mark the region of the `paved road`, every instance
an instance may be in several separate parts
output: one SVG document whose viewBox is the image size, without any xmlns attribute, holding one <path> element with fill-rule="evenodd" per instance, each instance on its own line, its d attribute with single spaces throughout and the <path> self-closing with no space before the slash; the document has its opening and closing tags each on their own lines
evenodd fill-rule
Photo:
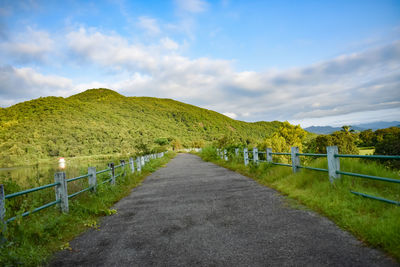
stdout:
<svg viewBox="0 0 400 267">
<path fill-rule="evenodd" d="M 149 176 L 142 185 L 133 190 L 131 194 L 115 205 L 119 213 L 102 219 L 100 230 L 90 230 L 71 242 L 72 251 L 63 251 L 55 255 L 52 266 L 398 266 L 385 256 L 381 252 L 365 247 L 352 236 L 336 227 L 332 222 L 310 211 L 290 208 L 276 191 L 260 185 L 248 178 L 210 163 L 203 162 L 199 157 L 188 154 L 180 154 L 166 166 Z"/>
</svg>

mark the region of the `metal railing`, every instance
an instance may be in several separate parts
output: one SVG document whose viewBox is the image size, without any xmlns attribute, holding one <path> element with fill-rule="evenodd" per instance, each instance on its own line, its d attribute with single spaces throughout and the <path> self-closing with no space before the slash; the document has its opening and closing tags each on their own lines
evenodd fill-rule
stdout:
<svg viewBox="0 0 400 267">
<path fill-rule="evenodd" d="M 236 148 L 235 153 L 236 157 L 239 157 L 239 154 L 243 154 L 244 164 L 248 165 L 250 161 L 249 154 L 252 155 L 252 160 L 254 164 L 258 164 L 260 162 L 266 162 L 275 165 L 290 167 L 292 167 L 293 172 L 297 172 L 301 169 L 305 169 L 329 173 L 329 179 L 332 184 L 336 178 L 337 179 L 344 175 L 360 178 L 393 183 L 400 184 L 400 179 L 389 178 L 341 171 L 340 168 L 340 158 L 352 158 L 375 159 L 382 159 L 389 160 L 387 159 L 400 160 L 400 156 L 396 155 L 355 155 L 339 154 L 337 146 L 327 146 L 327 154 L 309 153 L 299 153 L 299 147 L 291 147 L 291 153 L 277 152 L 272 152 L 272 148 L 267 148 L 266 151 L 259 152 L 257 148 L 253 148 L 252 154 L 247 148 L 242 149 Z M 318 168 L 300 165 L 300 156 L 311 157 L 327 157 L 328 169 Z M 396 201 L 350 190 L 350 192 L 356 195 L 393 204 L 400 206 L 400 201 Z M 273 155 L 290 156 L 291 164 L 276 162 L 273 161 Z M 227 151 L 226 149 L 222 150 L 218 148 L 217 153 L 222 159 L 228 160 Z M 260 154 L 265 154 L 265 160 L 260 160 L 258 156 Z"/>
<path fill-rule="evenodd" d="M 116 178 L 126 175 L 126 165 L 125 160 L 121 160 L 120 165 L 114 166 L 114 163 L 110 163 L 108 168 L 96 172 L 96 167 L 88 167 L 88 173 L 80 176 L 68 179 L 65 179 L 65 172 L 57 172 L 55 175 L 55 182 L 53 183 L 5 195 L 4 189 L 4 185 L 0 185 L 0 221 L 4 224 L 10 223 L 18 218 L 19 216 L 24 217 L 55 205 L 60 205 L 61 211 L 67 213 L 69 210 L 68 199 L 72 198 L 87 191 L 95 191 L 98 186 L 107 183 L 114 185 Z M 22 214 L 6 219 L 6 214 L 5 201 L 20 196 L 52 187 L 54 187 L 56 192 L 56 200 L 45 204 L 32 210 L 24 212 Z M 68 195 L 67 184 L 88 177 L 89 187 Z M 142 168 L 150 159 L 154 159 L 164 157 L 165 152 L 141 156 L 136 158 L 136 170 L 140 173 Z M 102 174 L 107 172 L 111 173 L 109 178 L 97 184 L 97 174 Z M 135 161 L 130 157 L 129 162 L 131 173 L 135 173 Z M 121 168 L 121 173 L 115 174 L 115 170 Z"/>
</svg>

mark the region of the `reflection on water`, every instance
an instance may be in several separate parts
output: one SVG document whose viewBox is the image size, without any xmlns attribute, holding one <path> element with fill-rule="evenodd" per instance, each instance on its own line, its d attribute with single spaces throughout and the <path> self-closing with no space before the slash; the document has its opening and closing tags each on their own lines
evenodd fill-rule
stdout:
<svg viewBox="0 0 400 267">
<path fill-rule="evenodd" d="M 59 161 L 59 168 L 63 170 L 66 168 L 66 162 L 64 158 L 62 157 L 60 157 L 58 163 Z"/>
<path fill-rule="evenodd" d="M 27 166 L 22 166 L 6 168 L 0 168 L 0 183 L 10 179 L 19 185 L 23 188 L 30 188 L 54 182 L 54 174 L 60 171 L 64 171 L 67 178 L 73 178 L 87 173 L 88 167 L 96 167 L 97 170 L 102 170 L 107 168 L 107 163 L 112 162 L 119 164 L 119 160 L 123 158 L 116 158 L 112 160 L 109 159 L 105 160 L 74 160 L 72 161 L 64 160 L 64 162 L 60 162 L 59 159 L 55 160 L 53 164 L 38 164 Z"/>
</svg>

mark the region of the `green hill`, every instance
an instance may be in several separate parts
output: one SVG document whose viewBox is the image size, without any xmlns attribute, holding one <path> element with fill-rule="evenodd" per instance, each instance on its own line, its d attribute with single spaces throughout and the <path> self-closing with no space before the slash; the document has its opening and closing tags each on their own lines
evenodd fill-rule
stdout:
<svg viewBox="0 0 400 267">
<path fill-rule="evenodd" d="M 269 136 L 279 128 L 281 121 L 248 123 L 231 119 L 216 112 L 172 100 L 147 97 L 126 97 L 108 89 L 91 89 L 67 98 L 57 97 L 46 97 L 20 103 L 10 107 L 0 109 L 0 161 L 2 166 L 20 164 L 30 164 L 35 163 L 39 160 L 58 156 L 69 157 L 110 154 L 115 153 L 127 154 L 135 152 L 147 152 L 158 148 L 185 147 L 198 147 L 227 136 L 241 143 L 254 143 L 262 141 L 265 137 Z"/>
</svg>

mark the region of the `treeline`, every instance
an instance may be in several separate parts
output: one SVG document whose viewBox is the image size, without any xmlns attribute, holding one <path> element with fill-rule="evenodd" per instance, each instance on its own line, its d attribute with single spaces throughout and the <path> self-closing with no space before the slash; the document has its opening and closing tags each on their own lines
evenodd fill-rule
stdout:
<svg viewBox="0 0 400 267">
<path fill-rule="evenodd" d="M 126 97 L 107 89 L 92 89 L 67 98 L 57 97 L 45 97 L 17 104 L 8 108 L 0 109 L 0 160 L 1 166 L 7 166 L 19 164 L 32 164 L 44 159 L 55 157 L 70 157 L 112 154 L 147 153 L 168 149 L 175 149 L 193 147 L 201 147 L 217 140 L 227 133 L 240 143 L 251 144 L 260 142 L 278 130 L 282 123 L 277 121 L 273 122 L 264 122 L 248 123 L 231 119 L 216 112 L 172 100 L 146 97 Z"/>
<path fill-rule="evenodd" d="M 225 148 L 232 149 L 238 147 L 257 147 L 262 150 L 270 147 L 275 152 L 290 152 L 291 147 L 295 146 L 299 147 L 300 151 L 304 153 L 317 153 L 326 154 L 326 146 L 337 146 L 340 154 L 359 154 L 359 147 L 373 147 L 375 150 L 374 154 L 379 155 L 400 155 L 400 128 L 394 127 L 374 131 L 370 130 L 359 132 L 352 131 L 350 126 L 343 126 L 341 131 L 337 131 L 331 134 L 323 135 L 312 134 L 306 131 L 299 126 L 292 125 L 285 121 L 274 134 L 260 142 L 249 145 L 242 143 L 227 135 L 214 142 L 214 146 L 221 148 Z M 384 161 L 387 166 L 399 168 L 400 166 L 398 160 Z M 287 161 L 287 157 L 281 156 L 279 160 Z"/>
</svg>

